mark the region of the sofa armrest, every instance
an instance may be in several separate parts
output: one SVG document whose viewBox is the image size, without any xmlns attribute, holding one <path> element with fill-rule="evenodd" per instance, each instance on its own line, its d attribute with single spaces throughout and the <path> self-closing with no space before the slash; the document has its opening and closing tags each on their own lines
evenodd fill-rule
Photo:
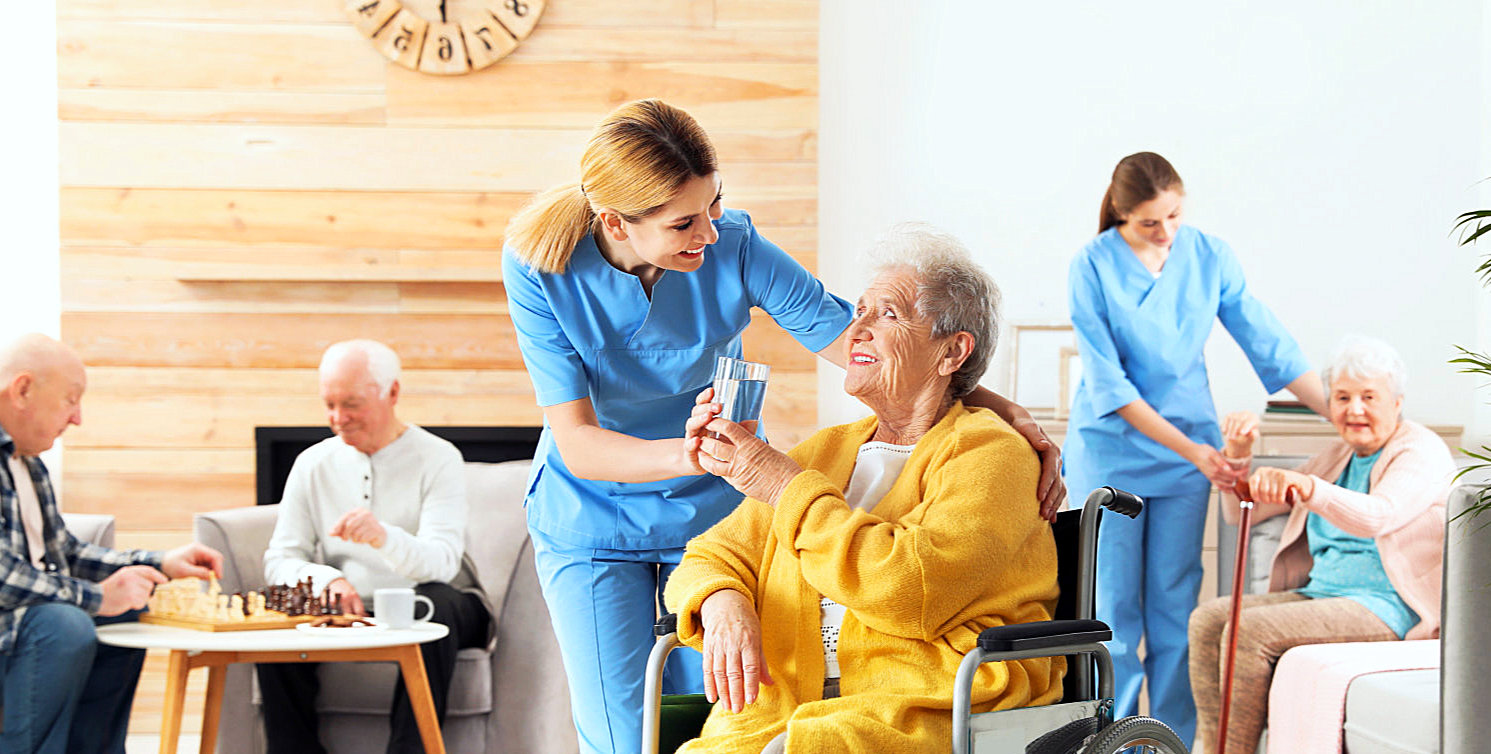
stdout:
<svg viewBox="0 0 1491 754">
<path fill-rule="evenodd" d="M 273 533 L 278 513 L 278 504 L 231 509 L 198 514 L 194 518 L 194 534 L 196 541 L 221 552 L 224 556 L 223 573 L 220 583 L 224 592 L 262 589 L 265 585 L 263 557 Z"/>
<path fill-rule="evenodd" d="M 115 541 L 115 516 L 107 514 L 62 513 L 66 529 L 79 539 L 89 543 L 113 549 Z"/>
<path fill-rule="evenodd" d="M 495 619 L 501 618 L 514 575 L 523 565 L 521 561 L 528 545 L 528 532 L 523 504 L 531 463 L 529 459 L 496 463 L 467 462 L 465 466 L 468 503 L 468 523 L 465 541 L 466 554 L 475 567 L 478 580 L 488 600 Z"/>
</svg>

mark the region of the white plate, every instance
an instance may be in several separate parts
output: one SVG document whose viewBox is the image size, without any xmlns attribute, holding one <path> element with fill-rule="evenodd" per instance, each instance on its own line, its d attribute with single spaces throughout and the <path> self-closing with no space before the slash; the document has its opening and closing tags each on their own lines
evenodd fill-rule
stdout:
<svg viewBox="0 0 1491 754">
<path fill-rule="evenodd" d="M 347 627 L 325 626 L 314 626 L 310 623 L 300 623 L 295 626 L 297 630 L 312 634 L 335 635 L 355 635 L 363 633 L 385 630 L 388 625 L 374 621 L 371 625 L 363 625 Z"/>
</svg>

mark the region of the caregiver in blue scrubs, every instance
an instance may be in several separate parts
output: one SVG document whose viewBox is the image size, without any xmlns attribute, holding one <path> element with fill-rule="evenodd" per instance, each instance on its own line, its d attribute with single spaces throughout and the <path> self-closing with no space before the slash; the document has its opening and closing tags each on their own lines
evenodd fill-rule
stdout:
<svg viewBox="0 0 1491 754">
<path fill-rule="evenodd" d="M 1326 414 L 1322 389 L 1299 347 L 1269 309 L 1249 293 L 1239 262 L 1226 242 L 1180 223 L 1185 188 L 1171 164 L 1158 154 L 1143 151 L 1120 160 L 1102 203 L 1099 233 L 1074 259 L 1069 270 L 1069 304 L 1084 371 L 1071 407 L 1065 465 L 1067 487 L 1083 491 L 1107 484 L 1139 494 L 1149 502 L 1143 515 L 1133 521 L 1121 516 L 1105 516 L 1099 534 L 1097 617 L 1113 627 L 1117 717 L 1136 714 L 1141 683 L 1149 678 L 1150 714 L 1171 726 L 1184 742 L 1194 738 L 1195 716 L 1188 676 L 1187 621 L 1197 602 L 1202 573 L 1200 554 L 1211 484 L 1229 487 L 1247 471 L 1231 468 L 1219 451 L 1221 436 L 1202 353 L 1217 318 L 1235 339 L 1269 394 L 1286 388 L 1317 413 Z M 1135 650 L 1145 641 L 1145 658 L 1142 667 Z"/>
<path fill-rule="evenodd" d="M 742 498 L 726 482 L 696 465 L 701 429 L 689 420 L 696 402 L 705 400 L 717 356 L 742 357 L 741 334 L 758 306 L 804 347 L 843 367 L 842 335 L 853 317 L 853 308 L 757 231 L 746 213 L 722 208 L 722 178 L 708 137 L 689 114 L 655 99 L 622 106 L 597 127 L 581 159 L 581 180 L 543 193 L 511 221 L 503 257 L 504 283 L 519 345 L 545 417 L 525 500 L 536 565 L 563 655 L 581 747 L 584 752 L 637 752 L 640 740 L 643 677 L 655 614 L 666 579 L 681 559 L 687 541 L 724 517 Z M 1058 477 L 1059 453 L 1023 409 L 982 388 L 967 402 L 992 408 L 1022 432 L 1042 455 L 1042 510 L 1052 517 L 1066 495 Z M 663 685 L 668 693 L 702 690 L 701 656 L 690 651 L 673 653 Z"/>
</svg>

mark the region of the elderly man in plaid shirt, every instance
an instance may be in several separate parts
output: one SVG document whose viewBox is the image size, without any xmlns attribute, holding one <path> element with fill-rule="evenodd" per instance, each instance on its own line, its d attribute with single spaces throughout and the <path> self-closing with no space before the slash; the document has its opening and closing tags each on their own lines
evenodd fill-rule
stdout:
<svg viewBox="0 0 1491 754">
<path fill-rule="evenodd" d="M 0 752 L 15 754 L 34 752 L 123 752 L 129 709 L 145 652 L 98 645 L 94 629 L 96 618 L 125 617 L 144 606 L 155 585 L 171 578 L 221 573 L 221 554 L 193 543 L 164 553 L 136 550 L 112 550 L 81 542 L 65 530 L 45 467 L 36 456 L 49 448 L 68 426 L 81 423 L 80 401 L 87 382 L 84 367 L 75 351 L 44 335 L 27 335 L 0 349 L 0 671 L 3 675 L 3 724 L 0 728 Z"/>
</svg>

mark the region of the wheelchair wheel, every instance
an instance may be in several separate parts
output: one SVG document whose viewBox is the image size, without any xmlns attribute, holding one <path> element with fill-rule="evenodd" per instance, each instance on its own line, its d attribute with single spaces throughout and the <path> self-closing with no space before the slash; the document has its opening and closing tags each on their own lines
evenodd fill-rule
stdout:
<svg viewBox="0 0 1491 754">
<path fill-rule="evenodd" d="M 1082 752 L 1082 754 L 1122 754 L 1126 752 L 1141 752 L 1145 754 L 1188 754 L 1188 748 L 1167 725 L 1153 718 L 1135 716 L 1116 721 L 1099 732 Z"/>
</svg>

